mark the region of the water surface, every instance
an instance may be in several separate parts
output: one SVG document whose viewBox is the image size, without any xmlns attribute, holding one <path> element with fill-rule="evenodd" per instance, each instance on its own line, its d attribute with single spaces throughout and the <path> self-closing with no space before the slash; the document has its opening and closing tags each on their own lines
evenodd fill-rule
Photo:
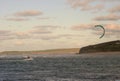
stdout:
<svg viewBox="0 0 120 81">
<path fill-rule="evenodd" d="M 32 60 L 25 60 L 24 55 L 10 55 L 2 56 L 0 59 L 0 81 L 111 81 L 120 80 L 120 54 L 116 55 L 78 55 L 72 55 L 74 54 L 68 55 L 69 54 L 61 55 L 51 55 L 47 54 L 49 55 L 29 55 L 34 59 Z"/>
</svg>

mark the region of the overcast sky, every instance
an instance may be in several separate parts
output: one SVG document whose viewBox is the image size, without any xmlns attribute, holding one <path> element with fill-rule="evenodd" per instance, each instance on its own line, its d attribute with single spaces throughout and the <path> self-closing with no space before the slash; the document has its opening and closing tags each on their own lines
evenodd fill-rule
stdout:
<svg viewBox="0 0 120 81">
<path fill-rule="evenodd" d="M 83 46 L 99 43 L 114 40 L 120 40 L 120 0 L 0 0 L 0 51 L 9 50 L 41 50 L 48 49 L 69 48 L 79 48 Z M 102 29 L 98 28 L 96 28 L 93 26 L 99 24 L 105 26 L 106 32 L 105 36 L 101 39 L 99 39 L 102 33 Z"/>
</svg>

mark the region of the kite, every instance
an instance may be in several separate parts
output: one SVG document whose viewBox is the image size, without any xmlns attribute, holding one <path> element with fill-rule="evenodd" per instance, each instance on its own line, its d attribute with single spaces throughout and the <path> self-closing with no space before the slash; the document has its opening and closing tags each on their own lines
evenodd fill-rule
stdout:
<svg viewBox="0 0 120 81">
<path fill-rule="evenodd" d="M 105 34 L 105 28 L 101 25 L 95 25 L 95 27 L 99 27 L 103 29 L 103 33 L 99 38 L 101 39 Z"/>
</svg>

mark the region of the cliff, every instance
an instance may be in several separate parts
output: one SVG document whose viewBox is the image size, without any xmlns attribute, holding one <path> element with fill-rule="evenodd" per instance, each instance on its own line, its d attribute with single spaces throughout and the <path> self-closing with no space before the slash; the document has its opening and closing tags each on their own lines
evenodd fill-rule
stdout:
<svg viewBox="0 0 120 81">
<path fill-rule="evenodd" d="M 115 40 L 117 41 L 112 41 L 98 44 L 94 45 L 87 46 L 80 49 L 79 54 L 84 53 L 89 53 L 102 52 L 118 52 L 119 51 L 120 53 L 120 40 Z"/>
</svg>

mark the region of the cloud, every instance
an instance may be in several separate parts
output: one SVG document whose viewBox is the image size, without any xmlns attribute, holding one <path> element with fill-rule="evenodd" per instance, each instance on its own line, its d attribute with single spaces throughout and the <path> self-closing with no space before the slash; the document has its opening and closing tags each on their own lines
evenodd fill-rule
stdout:
<svg viewBox="0 0 120 81">
<path fill-rule="evenodd" d="M 75 1 L 71 0 L 67 0 L 68 2 L 72 7 L 73 8 L 82 7 L 87 5 L 91 2 L 93 1 L 91 0 L 73 0 Z"/>
<path fill-rule="evenodd" d="M 79 24 L 81 25 L 72 26 L 71 29 L 74 30 L 72 29 L 79 31 L 77 30 L 81 30 L 86 29 L 84 30 L 89 29 L 93 29 L 94 26 L 98 24 Z M 120 32 L 120 25 L 118 24 L 104 24 L 103 26 L 108 30 L 119 30 Z"/>
<path fill-rule="evenodd" d="M 36 26 L 32 28 L 34 29 L 30 30 L 30 33 L 35 34 L 48 34 L 53 33 L 53 29 L 55 31 L 57 28 L 61 28 L 59 26 L 49 25 L 39 25 L 41 26 Z"/>
<path fill-rule="evenodd" d="M 30 33 L 35 34 L 48 34 L 53 33 L 49 30 L 41 29 L 34 29 L 30 31 Z"/>
<path fill-rule="evenodd" d="M 106 31 L 105 34 L 106 37 L 112 37 L 110 36 L 120 37 L 119 35 L 120 33 L 120 25 L 118 24 L 105 24 L 104 26 Z M 93 31 L 93 34 L 96 35 L 101 35 L 102 31 L 98 30 L 99 31 Z"/>
<path fill-rule="evenodd" d="M 55 38 L 54 39 L 58 37 L 54 36 L 52 36 L 51 38 L 51 36 L 53 32 L 53 29 L 55 32 L 55 28 L 56 30 L 59 26 L 45 25 L 41 25 L 43 26 L 36 26 L 31 29 L 24 31 L 20 32 L 20 31 L 13 32 L 13 35 L 14 39 L 43 39 L 41 40 L 45 39 L 44 40 Z"/>
<path fill-rule="evenodd" d="M 24 42 L 22 41 L 17 41 L 16 40 L 15 45 L 19 46 L 24 45 Z"/>
<path fill-rule="evenodd" d="M 14 34 L 16 39 L 28 39 L 32 37 L 32 35 L 27 31 L 23 32 L 15 32 Z"/>
<path fill-rule="evenodd" d="M 107 9 L 106 5 L 107 6 L 108 5 L 104 4 L 105 2 L 107 3 L 110 2 L 108 3 L 113 4 L 120 1 L 118 0 L 67 0 L 68 3 L 71 7 L 76 9 L 77 8 L 78 8 L 83 11 L 97 11 L 101 10 L 99 11 Z M 118 11 L 115 9 L 113 9 L 113 11 Z"/>
<path fill-rule="evenodd" d="M 78 30 L 76 31 L 82 30 L 86 30 L 91 28 L 95 26 L 92 24 L 79 24 L 81 25 L 72 26 L 71 29 L 74 30 Z"/>
<path fill-rule="evenodd" d="M 33 28 L 42 29 L 47 29 L 47 30 L 51 29 L 55 29 L 60 28 L 60 26 L 48 25 L 39 25 L 41 26 L 36 26 Z"/>
<path fill-rule="evenodd" d="M 13 33 L 11 31 L 7 30 L 0 30 L 0 40 L 4 40 L 13 39 L 14 37 L 13 38 Z"/>
<path fill-rule="evenodd" d="M 41 36 L 40 39 L 45 40 L 53 40 L 61 38 L 60 36 L 56 35 L 48 35 L 50 36 L 46 35 L 48 36 Z"/>
<path fill-rule="evenodd" d="M 118 24 L 113 24 L 115 23 L 111 24 L 105 24 L 103 25 L 106 31 L 106 36 L 116 36 L 117 37 L 119 35 L 120 31 L 120 25 Z M 77 31 L 81 31 L 85 30 L 83 31 L 88 30 L 92 30 L 92 34 L 93 33 L 96 35 L 101 34 L 101 30 L 97 29 L 96 29 L 93 27 L 97 24 L 79 24 L 81 25 L 72 26 L 71 29 Z"/>
<path fill-rule="evenodd" d="M 105 26 L 106 30 L 109 30 L 113 32 L 120 32 L 120 25 L 118 24 L 106 24 Z"/>
<path fill-rule="evenodd" d="M 90 10 L 99 11 L 97 10 L 101 10 L 105 7 L 103 6 L 105 5 L 99 4 L 94 6 L 88 5 L 87 5 L 81 8 L 81 10 L 85 11 Z"/>
<path fill-rule="evenodd" d="M 81 8 L 79 9 L 84 11 L 89 10 L 96 10 L 94 11 L 99 10 L 101 9 L 102 10 L 104 6 L 103 4 L 99 4 L 93 5 L 92 3 L 97 1 L 95 0 L 67 0 L 67 1 L 71 6 L 73 8 Z"/>
<path fill-rule="evenodd" d="M 15 17 L 17 18 L 8 18 L 5 20 L 12 21 L 25 21 L 30 19 L 23 18 L 19 18 Z"/>
<path fill-rule="evenodd" d="M 120 5 L 116 5 L 118 6 L 115 6 L 110 9 L 108 10 L 113 13 L 116 12 L 120 12 Z"/>
<path fill-rule="evenodd" d="M 46 25 L 42 25 L 38 26 L 32 27 L 34 28 L 29 31 L 29 32 L 33 34 L 48 34 L 52 33 L 52 30 L 58 28 L 58 26 Z"/>
<path fill-rule="evenodd" d="M 0 40 L 7 40 L 14 39 L 14 37 L 10 36 L 0 36 Z"/>
<path fill-rule="evenodd" d="M 17 32 L 5 30 L 0 30 L 0 40 L 6 40 L 19 39 L 30 39 L 32 37 L 29 33 L 28 31 L 24 32 L 21 32 L 17 31 Z"/>
<path fill-rule="evenodd" d="M 79 37 L 81 35 L 78 35 L 74 34 L 76 35 L 72 34 L 61 34 L 57 35 L 47 35 L 36 37 L 39 38 L 43 40 L 52 40 L 64 38 L 69 39 L 71 39 L 75 37 Z"/>
<path fill-rule="evenodd" d="M 18 12 L 13 15 L 17 16 L 21 16 L 25 17 L 30 16 L 38 16 L 44 14 L 40 11 L 34 10 L 27 10 L 29 11 L 24 11 Z"/>
<path fill-rule="evenodd" d="M 28 39 L 32 38 L 30 39 L 34 38 L 38 38 L 38 40 L 40 36 L 41 38 L 41 35 L 48 35 L 49 33 L 49 35 L 53 33 L 53 28 L 55 30 L 58 26 L 47 25 L 44 25 L 40 26 L 36 26 L 29 30 L 20 32 L 18 31 L 19 32 L 14 32 L 15 38 L 18 39 Z"/>
<path fill-rule="evenodd" d="M 20 39 L 24 39 L 22 40 L 27 39 L 35 39 L 48 40 L 57 39 L 62 37 L 63 36 L 56 35 L 55 36 L 53 32 L 56 31 L 57 28 L 59 28 L 59 26 L 49 25 L 39 25 L 41 26 L 36 26 L 31 29 L 24 31 L 14 31 L 4 30 L 0 30 L 0 40 L 7 40 Z"/>
<path fill-rule="evenodd" d="M 7 36 L 11 35 L 12 32 L 8 30 L 0 30 L 0 36 Z"/>
<path fill-rule="evenodd" d="M 120 20 L 120 15 L 114 14 L 110 14 L 106 16 L 99 16 L 95 18 L 94 19 L 94 20 L 99 21 L 115 21 Z"/>
<path fill-rule="evenodd" d="M 48 17 L 39 17 L 36 19 L 43 20 L 48 20 L 52 18 Z"/>
</svg>

